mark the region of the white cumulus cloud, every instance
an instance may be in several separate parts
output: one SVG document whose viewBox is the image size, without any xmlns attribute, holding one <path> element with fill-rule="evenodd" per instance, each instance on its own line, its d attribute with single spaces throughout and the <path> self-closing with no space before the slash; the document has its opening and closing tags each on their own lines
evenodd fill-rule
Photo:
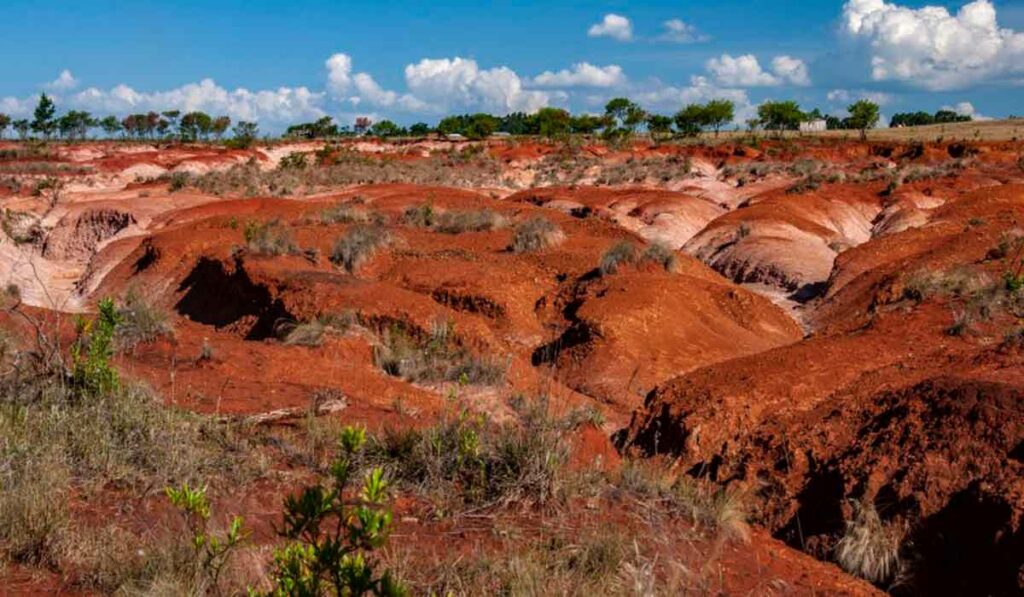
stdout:
<svg viewBox="0 0 1024 597">
<path fill-rule="evenodd" d="M 609 37 L 618 41 L 626 42 L 631 40 L 633 35 L 632 24 L 627 17 L 612 13 L 609 13 L 604 16 L 601 22 L 593 25 L 588 29 L 588 36 L 593 37 Z"/>
<path fill-rule="evenodd" d="M 533 84 L 542 87 L 598 87 L 602 88 L 620 86 L 626 82 L 626 77 L 621 67 L 617 65 L 596 66 L 586 62 L 573 64 L 572 70 L 564 69 L 556 72 L 546 71 L 533 79 Z"/>
<path fill-rule="evenodd" d="M 79 82 L 72 74 L 70 70 L 64 69 L 56 79 L 44 85 L 47 90 L 55 91 L 58 92 L 72 90 L 78 86 Z"/>
<path fill-rule="evenodd" d="M 805 86 L 811 84 L 806 65 L 802 60 L 783 55 L 774 57 L 772 61 L 772 72 L 764 71 L 755 55 L 749 54 L 734 57 L 728 54 L 724 54 L 719 57 L 707 60 L 706 68 L 718 84 L 730 87 L 744 87 L 777 86 L 787 84 Z"/>
<path fill-rule="evenodd" d="M 985 120 L 991 120 L 991 118 L 978 112 L 972 103 L 968 101 L 963 101 L 951 106 L 943 106 L 943 110 L 951 110 L 960 115 L 969 116 L 974 120 L 984 121 Z"/>
<path fill-rule="evenodd" d="M 657 40 L 674 43 L 694 43 L 706 41 L 709 39 L 705 34 L 700 33 L 696 27 L 678 18 L 666 20 L 663 24 L 665 31 Z"/>
<path fill-rule="evenodd" d="M 889 104 L 893 98 L 891 94 L 883 92 L 860 90 L 834 89 L 828 92 L 826 97 L 829 102 L 835 103 L 848 104 L 861 99 L 866 99 L 882 106 Z"/>
<path fill-rule="evenodd" d="M 411 94 L 438 111 L 445 111 L 454 108 L 475 108 L 502 114 L 518 111 L 532 112 L 549 104 L 552 96 L 545 92 L 525 89 L 522 80 L 513 70 L 504 66 L 481 70 L 475 60 L 456 57 L 455 58 L 423 59 L 417 63 L 407 65 L 405 69 L 406 84 Z"/>
<path fill-rule="evenodd" d="M 996 8 L 989 0 L 975 0 L 963 6 L 953 15 L 945 7 L 928 5 L 917 9 L 881 0 L 849 0 L 843 7 L 842 29 L 850 37 L 866 44 L 871 56 L 871 78 L 877 81 L 898 81 L 932 90 L 945 90 L 962 88 L 982 81 L 998 79 L 1024 72 L 1024 33 L 998 27 Z"/>
<path fill-rule="evenodd" d="M 205 79 L 197 83 L 190 83 L 167 91 L 141 92 L 122 84 L 107 90 L 92 87 L 58 100 L 62 108 L 84 109 L 100 114 L 108 113 L 120 115 L 133 112 L 162 111 L 175 109 L 183 111 L 202 111 L 216 115 L 227 115 L 236 120 L 245 120 L 284 124 L 319 117 L 325 114 L 323 107 L 324 94 L 302 87 L 252 91 L 244 88 L 229 90 L 217 85 L 213 79 Z"/>
<path fill-rule="evenodd" d="M 735 108 L 735 122 L 740 123 L 753 116 L 756 111 L 745 90 L 736 88 L 726 88 L 720 87 L 706 77 L 694 76 L 690 80 L 690 85 L 681 87 L 669 85 L 659 85 L 654 88 L 635 92 L 631 95 L 645 108 L 662 112 L 673 113 L 688 104 L 695 103 L 703 103 L 715 99 L 723 99 L 732 101 Z"/>
</svg>

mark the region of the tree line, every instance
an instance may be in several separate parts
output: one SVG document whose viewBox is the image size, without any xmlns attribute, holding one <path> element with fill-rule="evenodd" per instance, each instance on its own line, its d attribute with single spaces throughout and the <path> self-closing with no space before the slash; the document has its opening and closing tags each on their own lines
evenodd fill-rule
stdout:
<svg viewBox="0 0 1024 597">
<path fill-rule="evenodd" d="M 572 134 L 599 135 L 610 141 L 625 139 L 644 129 L 655 139 L 698 136 L 707 131 L 716 135 L 735 120 L 736 113 L 733 101 L 719 99 L 685 105 L 672 116 L 648 112 L 628 98 L 620 97 L 608 101 L 602 114 L 573 114 L 561 108 L 545 107 L 532 114 L 517 112 L 501 116 L 481 113 L 446 116 L 434 127 L 422 122 L 405 127 L 387 119 L 373 122 L 367 117 L 357 118 L 352 126 L 336 124 L 329 115 L 315 121 L 288 126 L 284 137 L 309 139 L 367 135 L 384 138 L 407 136 L 421 137 L 433 133 L 449 136 L 456 135 L 473 140 L 486 138 L 497 133 L 540 136 L 554 138 Z M 44 139 L 83 140 L 91 130 L 100 129 L 109 138 L 196 141 L 222 141 L 230 127 L 233 136 L 225 142 L 230 146 L 249 147 L 258 136 L 258 124 L 242 120 L 233 126 L 229 116 L 212 116 L 200 111 L 186 112 L 172 110 L 96 118 L 88 112 L 72 110 L 58 117 L 54 102 L 44 93 L 40 97 L 32 118 L 15 120 L 0 113 L 0 139 L 11 126 L 23 141 L 34 134 Z M 863 136 L 880 121 L 880 108 L 876 103 L 862 98 L 847 107 L 848 116 L 842 118 L 823 114 L 817 108 L 805 113 L 795 100 L 765 101 L 757 107 L 756 116 L 745 122 L 751 132 L 761 129 L 779 134 L 799 129 L 802 122 L 823 120 L 829 130 L 859 130 Z M 972 117 L 941 109 L 933 115 L 925 112 L 900 113 L 893 116 L 889 124 L 893 127 L 969 121 Z"/>
<path fill-rule="evenodd" d="M 90 130 L 100 129 L 108 138 L 181 140 L 186 141 L 211 140 L 221 141 L 231 126 L 232 120 L 227 116 L 212 116 L 200 111 L 183 113 L 178 110 L 130 114 L 120 118 L 112 115 L 98 118 L 86 111 L 72 110 L 58 116 L 53 100 L 44 93 L 40 97 L 31 119 L 13 119 L 8 115 L 0 113 L 0 138 L 4 137 L 7 127 L 12 128 L 23 141 L 34 135 L 43 139 L 85 140 Z M 258 137 L 258 126 L 255 122 L 239 121 L 232 130 L 232 141 L 235 145 L 248 146 Z"/>
</svg>

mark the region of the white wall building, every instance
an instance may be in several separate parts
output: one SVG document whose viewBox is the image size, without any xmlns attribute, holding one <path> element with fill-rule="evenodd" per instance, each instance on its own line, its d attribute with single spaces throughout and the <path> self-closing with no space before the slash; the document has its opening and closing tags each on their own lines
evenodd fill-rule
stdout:
<svg viewBox="0 0 1024 597">
<path fill-rule="evenodd" d="M 799 128 L 800 132 L 804 133 L 815 132 L 822 132 L 827 130 L 827 122 L 823 119 L 817 119 L 815 120 L 806 121 L 800 123 Z"/>
</svg>

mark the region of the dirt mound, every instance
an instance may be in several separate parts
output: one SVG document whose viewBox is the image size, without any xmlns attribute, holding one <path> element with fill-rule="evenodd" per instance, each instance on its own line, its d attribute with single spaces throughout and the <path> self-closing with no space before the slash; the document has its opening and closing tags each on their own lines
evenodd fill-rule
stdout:
<svg viewBox="0 0 1024 597">
<path fill-rule="evenodd" d="M 100 243 L 109 239 L 136 222 L 135 218 L 131 213 L 113 209 L 86 209 L 67 214 L 59 220 L 47 237 L 43 247 L 43 257 L 56 260 L 79 260 L 86 259 L 96 252 Z"/>
</svg>

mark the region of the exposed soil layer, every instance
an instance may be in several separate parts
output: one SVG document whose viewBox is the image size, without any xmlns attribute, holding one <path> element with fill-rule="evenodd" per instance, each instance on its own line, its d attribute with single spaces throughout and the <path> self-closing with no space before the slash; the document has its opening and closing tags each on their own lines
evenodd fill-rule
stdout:
<svg viewBox="0 0 1024 597">
<path fill-rule="evenodd" d="M 322 418 L 371 428 L 428 426 L 459 404 L 495 423 L 517 421 L 516 400 L 544 395 L 556 413 L 590 413 L 572 442 L 572 466 L 612 469 L 644 459 L 670 476 L 688 475 L 748 497 L 754 531 L 750 544 L 713 542 L 678 520 L 654 521 L 643 505 L 613 497 L 566 505 L 563 529 L 526 507 L 455 521 L 435 521 L 408 495 L 396 505 L 402 544 L 426 566 L 454 553 L 501 553 L 547 535 L 609 526 L 639 535 L 659 535 L 658 557 L 682 564 L 706 593 L 1011 595 L 1024 590 L 1024 338 L 1020 263 L 1024 234 L 1024 145 L 1007 141 L 830 140 L 813 138 L 692 144 L 560 145 L 529 141 L 472 143 L 351 141 L 326 148 L 317 142 L 249 149 L 90 143 L 55 148 L 42 159 L 66 184 L 51 194 L 30 171 L 1 191 L 0 284 L 41 317 L 54 319 L 70 342 L 75 330 L 58 312 L 91 312 L 101 298 L 136 296 L 165 315 L 172 331 L 116 355 L 122 375 L 148 383 L 168 407 L 230 417 L 306 411 L 326 394 L 343 406 Z M 865 509 L 877 513 L 882 530 L 897 535 L 898 574 L 871 586 L 835 565 L 840 543 Z M 280 498 L 299 482 L 223 490 L 217 499 L 240 504 L 264 546 L 271 544 Z M 0 581 L 24 592 L 58 589 L 62 579 L 11 565 Z M 111 488 L 108 505 L 75 504 L 94 518 L 127 498 Z M 167 514 L 145 500 L 128 526 Z M 306 171 L 277 167 L 291 153 L 308 154 Z M 523 241 L 539 217 L 559 232 Z M 4 329 L 22 325 L 3 314 Z M 279 428 L 302 434 L 294 420 Z"/>
</svg>

